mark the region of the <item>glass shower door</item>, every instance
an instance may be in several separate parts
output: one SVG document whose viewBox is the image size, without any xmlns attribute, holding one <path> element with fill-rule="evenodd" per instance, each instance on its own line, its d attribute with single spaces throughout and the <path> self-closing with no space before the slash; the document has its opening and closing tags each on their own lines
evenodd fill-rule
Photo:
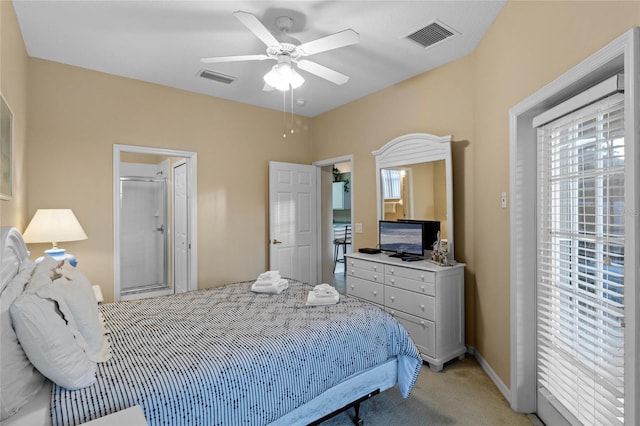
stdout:
<svg viewBox="0 0 640 426">
<path fill-rule="evenodd" d="M 167 182 L 166 178 L 153 178 L 129 176 L 120 178 L 120 252 L 121 266 L 120 271 L 121 295 L 169 289 L 168 274 L 168 258 L 167 201 L 168 197 Z"/>
</svg>

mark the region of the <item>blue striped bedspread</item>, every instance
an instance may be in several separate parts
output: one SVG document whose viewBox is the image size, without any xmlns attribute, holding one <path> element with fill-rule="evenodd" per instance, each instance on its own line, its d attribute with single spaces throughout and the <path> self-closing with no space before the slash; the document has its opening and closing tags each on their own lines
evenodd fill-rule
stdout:
<svg viewBox="0 0 640 426">
<path fill-rule="evenodd" d="M 54 385 L 51 406 L 53 425 L 76 425 L 136 405 L 142 406 L 149 425 L 260 425 L 272 422 L 352 375 L 376 365 L 392 357 L 398 357 L 398 386 L 406 398 L 413 386 L 421 367 L 422 361 L 415 346 L 402 326 L 382 309 L 344 295 L 338 304 L 326 306 L 305 306 L 306 298 L 311 286 L 290 280 L 288 290 L 279 295 L 256 294 L 250 291 L 251 281 L 171 296 L 100 305 L 111 337 L 113 359 L 98 365 L 97 382 L 89 388 L 73 391 Z"/>
</svg>

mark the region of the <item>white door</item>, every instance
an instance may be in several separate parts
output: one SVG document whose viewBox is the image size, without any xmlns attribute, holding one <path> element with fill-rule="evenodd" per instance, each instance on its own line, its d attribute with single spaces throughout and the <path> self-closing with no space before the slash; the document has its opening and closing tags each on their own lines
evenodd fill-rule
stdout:
<svg viewBox="0 0 640 426">
<path fill-rule="evenodd" d="M 279 270 L 281 276 L 312 284 L 317 284 L 317 193 L 317 167 L 308 165 L 274 162 L 269 162 L 270 232 L 270 270 Z"/>
<path fill-rule="evenodd" d="M 173 219 L 174 239 L 173 262 L 174 284 L 174 293 L 187 292 L 189 280 L 188 273 L 188 257 L 189 253 L 188 230 L 188 192 L 187 169 L 186 161 L 182 161 L 173 165 L 173 198 L 174 212 Z"/>
</svg>

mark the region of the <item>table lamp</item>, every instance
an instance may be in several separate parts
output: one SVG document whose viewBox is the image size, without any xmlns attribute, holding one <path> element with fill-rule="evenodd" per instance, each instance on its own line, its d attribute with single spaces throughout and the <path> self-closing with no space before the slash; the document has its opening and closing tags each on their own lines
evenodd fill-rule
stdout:
<svg viewBox="0 0 640 426">
<path fill-rule="evenodd" d="M 23 234 L 23 238 L 26 243 L 52 243 L 52 248 L 44 251 L 46 255 L 61 261 L 67 259 L 72 266 L 77 266 L 77 260 L 73 255 L 66 253 L 64 249 L 57 247 L 57 242 L 63 242 L 84 240 L 88 238 L 71 209 L 38 209 Z M 36 263 L 40 262 L 44 256 L 36 259 Z"/>
</svg>

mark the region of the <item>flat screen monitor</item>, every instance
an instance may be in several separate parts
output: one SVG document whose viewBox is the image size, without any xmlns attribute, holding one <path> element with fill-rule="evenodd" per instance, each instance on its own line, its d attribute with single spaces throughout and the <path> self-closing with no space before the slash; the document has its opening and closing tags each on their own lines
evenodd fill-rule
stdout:
<svg viewBox="0 0 640 426">
<path fill-rule="evenodd" d="M 441 229 L 440 221 L 435 221 L 411 219 L 398 219 L 398 221 L 406 222 L 411 223 L 418 223 L 418 222 L 423 224 L 423 250 L 428 251 L 433 250 L 433 246 L 436 241 L 438 237 L 438 233 Z"/>
<path fill-rule="evenodd" d="M 379 221 L 379 247 L 381 251 L 394 252 L 419 256 L 423 256 L 423 223 L 414 223 L 394 221 Z"/>
</svg>

